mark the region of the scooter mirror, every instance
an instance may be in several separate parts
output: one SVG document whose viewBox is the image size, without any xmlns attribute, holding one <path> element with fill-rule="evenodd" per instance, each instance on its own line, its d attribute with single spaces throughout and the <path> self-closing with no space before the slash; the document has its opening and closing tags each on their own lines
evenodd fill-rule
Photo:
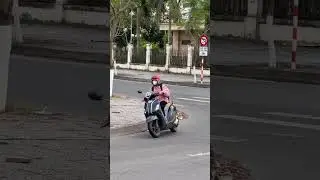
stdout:
<svg viewBox="0 0 320 180">
<path fill-rule="evenodd" d="M 89 99 L 96 101 L 100 101 L 103 100 L 104 96 L 103 95 L 98 93 L 94 91 L 90 91 L 89 93 L 88 91 L 88 95 Z"/>
</svg>

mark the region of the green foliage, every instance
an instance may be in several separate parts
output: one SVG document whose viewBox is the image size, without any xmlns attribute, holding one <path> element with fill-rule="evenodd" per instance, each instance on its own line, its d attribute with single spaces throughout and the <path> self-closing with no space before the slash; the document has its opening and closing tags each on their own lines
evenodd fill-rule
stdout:
<svg viewBox="0 0 320 180">
<path fill-rule="evenodd" d="M 204 33 L 208 33 L 209 29 L 209 25 L 210 21 L 209 22 L 210 11 L 210 7 L 209 3 L 211 3 L 207 0 L 184 0 L 185 2 L 185 7 L 189 7 L 190 9 L 190 14 L 188 18 L 184 23 L 184 25 L 188 32 L 196 39 L 202 34 Z"/>
</svg>

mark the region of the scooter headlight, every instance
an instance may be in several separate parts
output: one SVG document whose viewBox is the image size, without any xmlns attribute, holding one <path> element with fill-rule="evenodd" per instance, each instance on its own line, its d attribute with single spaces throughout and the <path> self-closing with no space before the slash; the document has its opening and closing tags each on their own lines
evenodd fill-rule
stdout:
<svg viewBox="0 0 320 180">
<path fill-rule="evenodd" d="M 155 110 L 159 110 L 160 109 L 160 105 L 158 104 L 157 103 Z"/>
</svg>

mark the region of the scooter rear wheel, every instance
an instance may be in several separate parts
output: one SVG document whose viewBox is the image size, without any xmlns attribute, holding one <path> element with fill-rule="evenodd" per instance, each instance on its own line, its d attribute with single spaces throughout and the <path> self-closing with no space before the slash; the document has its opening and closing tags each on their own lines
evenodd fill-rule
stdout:
<svg viewBox="0 0 320 180">
<path fill-rule="evenodd" d="M 179 119 L 178 118 L 174 121 L 176 121 L 174 126 L 171 128 L 170 129 L 171 132 L 177 132 L 177 128 L 179 125 Z"/>
<path fill-rule="evenodd" d="M 160 136 L 160 132 L 161 132 L 160 128 L 158 124 L 158 121 L 154 120 L 156 121 L 152 121 L 148 123 L 148 130 L 150 134 L 153 138 L 158 138 Z"/>
</svg>

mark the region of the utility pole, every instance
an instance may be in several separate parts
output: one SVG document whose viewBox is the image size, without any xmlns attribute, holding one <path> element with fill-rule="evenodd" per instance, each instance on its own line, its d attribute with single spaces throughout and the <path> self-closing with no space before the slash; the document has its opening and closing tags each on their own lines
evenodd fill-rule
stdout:
<svg viewBox="0 0 320 180">
<path fill-rule="evenodd" d="M 274 7 L 274 0 L 269 0 L 268 7 L 267 21 L 268 33 L 269 36 L 268 39 L 269 59 L 269 67 L 272 68 L 276 68 L 276 51 L 274 42 L 273 27 L 274 15 L 273 17 Z"/>
</svg>

